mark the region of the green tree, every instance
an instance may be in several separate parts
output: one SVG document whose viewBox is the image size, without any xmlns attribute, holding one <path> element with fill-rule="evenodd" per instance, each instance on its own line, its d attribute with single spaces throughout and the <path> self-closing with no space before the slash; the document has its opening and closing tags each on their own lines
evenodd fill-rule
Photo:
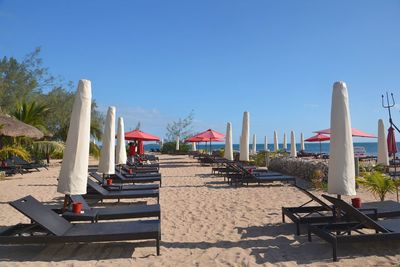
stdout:
<svg viewBox="0 0 400 267">
<path fill-rule="evenodd" d="M 396 189 L 396 183 L 388 176 L 380 172 L 374 171 L 372 172 L 363 174 L 363 177 L 357 178 L 357 182 L 365 187 L 369 191 L 374 195 L 380 199 L 382 201 L 384 201 L 387 193 L 393 193 Z"/>
<path fill-rule="evenodd" d="M 17 103 L 17 105 L 15 111 L 11 114 L 19 120 L 25 123 L 33 126 L 45 133 L 47 133 L 47 129 L 45 123 L 44 118 L 47 114 L 48 110 L 49 110 L 46 105 L 42 104 L 38 104 L 37 102 L 33 101 L 29 103 L 22 101 L 21 103 Z"/>
</svg>

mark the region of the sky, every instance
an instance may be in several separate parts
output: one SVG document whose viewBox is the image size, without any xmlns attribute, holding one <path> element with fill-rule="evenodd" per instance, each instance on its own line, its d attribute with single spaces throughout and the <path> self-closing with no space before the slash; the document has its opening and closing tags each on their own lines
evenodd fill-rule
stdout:
<svg viewBox="0 0 400 267">
<path fill-rule="evenodd" d="M 143 131 L 165 137 L 167 123 L 186 117 L 193 109 L 195 118 L 192 131 L 197 132 L 212 128 L 225 134 L 227 122 L 232 122 L 234 139 L 237 143 L 240 135 L 243 112 L 250 111 L 250 132 L 257 134 L 259 144 L 265 135 L 272 141 L 274 129 L 281 139 L 284 132 L 289 136 L 291 129 L 308 137 L 316 130 L 329 128 L 332 88 L 334 81 L 345 80 L 349 92 L 352 126 L 373 134 L 377 134 L 377 120 L 382 117 L 388 125 L 388 115 L 381 102 L 381 93 L 392 92 L 400 105 L 400 1 L 339 0 L 335 1 L 307 0 L 246 1 L 228 0 L 177 1 L 173 0 L 91 1 L 42 1 L 0 0 L 0 55 L 20 59 L 40 46 L 43 62 L 50 72 L 76 84 L 81 79 L 92 80 L 92 93 L 101 110 L 106 112 L 108 106 L 116 106 L 118 116 L 124 117 L 126 130 L 133 129 L 140 120 Z M 400 121 L 399 104 L 392 113 L 394 121 Z"/>
</svg>

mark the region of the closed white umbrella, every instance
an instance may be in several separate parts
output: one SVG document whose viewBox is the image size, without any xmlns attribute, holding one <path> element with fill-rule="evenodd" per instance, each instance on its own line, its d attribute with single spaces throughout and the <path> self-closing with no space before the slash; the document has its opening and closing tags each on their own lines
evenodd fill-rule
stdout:
<svg viewBox="0 0 400 267">
<path fill-rule="evenodd" d="M 180 139 L 178 135 L 176 138 L 176 151 L 179 151 L 180 147 L 180 143 L 179 145 L 180 142 Z"/>
<path fill-rule="evenodd" d="M 116 155 L 116 165 L 119 165 L 126 164 L 127 160 L 127 156 L 125 144 L 124 127 L 124 122 L 122 117 L 119 117 L 118 122 L 117 138 Z"/>
<path fill-rule="evenodd" d="M 256 143 L 256 134 L 253 134 L 253 141 L 252 150 L 252 154 L 255 155 L 257 154 Z"/>
<path fill-rule="evenodd" d="M 90 137 L 91 105 L 91 82 L 88 80 L 80 80 L 79 83 L 72 110 L 69 128 L 64 152 L 58 183 L 57 192 L 67 195 L 81 195 L 86 194 L 88 174 L 89 148 Z"/>
<path fill-rule="evenodd" d="M 356 195 L 355 184 L 355 169 L 351 122 L 349 107 L 348 92 L 345 82 L 336 82 L 333 86 L 331 116 L 331 135 L 329 167 L 328 182 L 328 193 L 332 194 L 353 196 L 351 195 Z"/>
<path fill-rule="evenodd" d="M 386 132 L 383 120 L 381 119 L 379 119 L 378 124 L 378 151 L 377 164 L 381 164 L 385 166 L 387 166 L 389 165 L 389 161 L 388 146 L 387 141 Z"/>
<path fill-rule="evenodd" d="M 276 131 L 274 131 L 274 150 L 275 152 L 279 151 L 278 136 Z"/>
<path fill-rule="evenodd" d="M 227 124 L 225 143 L 224 158 L 225 158 L 232 161 L 234 159 L 233 156 L 233 151 L 232 134 L 232 125 L 229 121 Z"/>
<path fill-rule="evenodd" d="M 301 133 L 301 151 L 305 151 L 305 146 L 304 137 L 303 133 Z"/>
<path fill-rule="evenodd" d="M 265 136 L 264 141 L 264 151 L 268 151 L 268 140 L 267 136 Z"/>
<path fill-rule="evenodd" d="M 102 146 L 99 163 L 98 170 L 99 172 L 107 175 L 115 173 L 115 114 L 116 110 L 115 107 L 110 106 L 107 113 L 102 140 Z"/>
<path fill-rule="evenodd" d="M 164 139 L 162 137 L 159 143 L 160 145 L 160 150 L 162 148 L 164 143 Z"/>
<path fill-rule="evenodd" d="M 196 142 L 192 142 L 192 151 L 197 151 Z"/>
<path fill-rule="evenodd" d="M 284 133 L 283 140 L 283 149 L 286 150 L 287 150 L 287 142 L 286 133 Z"/>
<path fill-rule="evenodd" d="M 291 152 L 290 156 L 294 158 L 297 157 L 297 153 L 296 144 L 295 132 L 293 131 L 291 131 Z"/>
<path fill-rule="evenodd" d="M 240 161 L 249 161 L 249 112 L 244 112 L 243 116 L 242 131 L 241 139 L 240 154 Z"/>
</svg>

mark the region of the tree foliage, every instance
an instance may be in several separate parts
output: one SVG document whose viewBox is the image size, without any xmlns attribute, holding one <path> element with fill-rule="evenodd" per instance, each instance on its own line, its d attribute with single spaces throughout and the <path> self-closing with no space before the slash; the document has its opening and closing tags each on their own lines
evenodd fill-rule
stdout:
<svg viewBox="0 0 400 267">
<path fill-rule="evenodd" d="M 21 120 L 40 129 L 46 133 L 46 130 L 53 135 L 54 140 L 65 141 L 67 136 L 71 113 L 75 95 L 75 91 L 71 91 L 73 87 L 73 82 L 65 82 L 59 77 L 55 77 L 49 73 L 49 69 L 43 66 L 43 61 L 40 56 L 40 48 L 36 48 L 33 52 L 29 54 L 19 63 L 14 57 L 4 57 L 0 61 L 0 105 L 2 113 L 12 114 Z M 104 119 L 102 115 L 99 111 L 95 101 L 92 102 L 91 126 L 91 134 L 94 139 L 101 139 L 102 127 Z"/>
<path fill-rule="evenodd" d="M 393 193 L 396 189 L 397 184 L 393 181 L 391 177 L 377 171 L 375 171 L 368 173 L 364 173 L 362 177 L 357 178 L 357 182 L 362 185 L 369 191 L 374 195 L 380 199 L 380 201 L 384 201 L 387 193 Z"/>
<path fill-rule="evenodd" d="M 176 140 L 176 137 L 178 137 L 182 140 L 187 138 L 188 137 L 192 134 L 192 125 L 194 117 L 194 113 L 192 110 L 186 118 L 180 118 L 176 121 L 170 122 L 172 123 L 168 123 L 167 128 L 167 140 L 171 141 L 172 142 Z"/>
</svg>

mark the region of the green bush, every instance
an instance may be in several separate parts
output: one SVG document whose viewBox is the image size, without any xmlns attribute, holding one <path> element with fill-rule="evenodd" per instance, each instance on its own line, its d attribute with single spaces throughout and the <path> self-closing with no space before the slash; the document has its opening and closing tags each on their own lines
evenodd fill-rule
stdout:
<svg viewBox="0 0 400 267">
<path fill-rule="evenodd" d="M 382 173 L 377 171 L 372 171 L 374 172 L 367 173 L 363 173 L 362 176 L 357 178 L 357 182 L 362 185 L 369 191 L 374 195 L 380 199 L 380 201 L 384 201 L 385 199 L 386 194 L 389 193 L 395 192 L 397 186 L 398 186 L 396 182 L 392 180 L 392 178 Z"/>
<path fill-rule="evenodd" d="M 164 154 L 170 154 L 183 153 L 187 153 L 190 151 L 191 147 L 191 146 L 185 143 L 180 143 L 180 147 L 179 151 L 176 151 L 176 142 L 167 142 L 165 143 L 164 143 L 161 149 L 161 153 Z"/>
</svg>

